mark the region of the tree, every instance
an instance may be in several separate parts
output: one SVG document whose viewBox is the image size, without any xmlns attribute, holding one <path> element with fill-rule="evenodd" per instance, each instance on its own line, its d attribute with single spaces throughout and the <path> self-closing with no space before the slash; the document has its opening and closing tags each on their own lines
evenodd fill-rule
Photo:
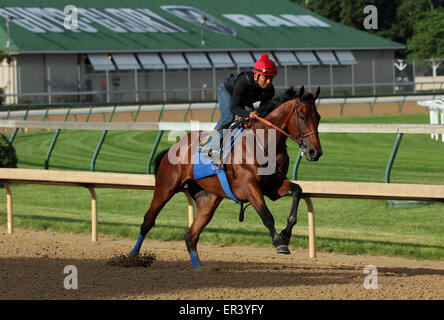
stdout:
<svg viewBox="0 0 444 320">
<path fill-rule="evenodd" d="M 422 18 L 417 20 L 413 27 L 413 35 L 409 40 L 407 44 L 407 50 L 408 48 L 410 58 L 444 58 L 444 8 L 427 12 Z"/>
<path fill-rule="evenodd" d="M 11 55 L 1 50 L 0 51 L 0 63 L 5 59 L 6 59 L 8 64 L 10 64 L 11 60 Z"/>
<path fill-rule="evenodd" d="M 438 7 L 443 5 L 442 1 L 420 0 L 403 0 L 397 9 L 396 16 L 393 23 L 390 34 L 390 39 L 407 45 L 408 40 L 412 37 L 414 32 L 413 28 L 417 21 L 423 19 L 424 15 Z"/>
<path fill-rule="evenodd" d="M 16 153 L 14 148 L 7 138 L 6 137 L 6 136 L 0 133 L 0 167 L 3 168 L 16 168 L 17 166 L 17 158 Z"/>
<path fill-rule="evenodd" d="M 444 0 L 394 0 L 390 1 L 382 0 L 374 0 L 370 2 L 367 0 L 334 0 L 330 1 L 324 0 L 308 0 L 308 9 L 329 19 L 355 28 L 361 30 L 407 45 L 408 41 L 414 34 L 414 25 L 429 13 L 440 8 L 444 8 Z M 378 30 L 365 30 L 363 27 L 363 22 L 365 18 L 364 9 L 367 4 L 373 4 L 378 10 Z M 397 57 L 401 58 L 405 58 L 407 51 L 397 51 Z M 306 0 L 292 0 L 302 6 L 306 8 Z"/>
</svg>

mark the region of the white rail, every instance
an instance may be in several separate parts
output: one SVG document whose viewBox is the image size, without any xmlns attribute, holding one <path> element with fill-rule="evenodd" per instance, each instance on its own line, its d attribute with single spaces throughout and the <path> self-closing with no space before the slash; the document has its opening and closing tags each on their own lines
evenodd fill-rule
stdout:
<svg viewBox="0 0 444 320">
<path fill-rule="evenodd" d="M 416 102 L 425 100 L 444 99 L 444 95 L 441 95 L 399 96 L 358 97 L 356 98 L 351 97 L 341 98 L 328 98 L 324 99 L 320 98 L 317 102 L 318 105 L 334 105 L 370 103 L 368 104 L 397 102 L 400 103 L 414 101 Z M 216 103 L 212 102 L 213 103 L 192 103 L 190 107 L 190 103 L 172 104 L 143 105 L 139 107 L 138 105 L 130 106 L 117 106 L 114 112 L 119 113 L 123 113 L 144 112 L 174 111 L 197 110 L 211 110 L 216 107 Z M 72 115 L 99 114 L 110 113 L 114 110 L 112 106 L 102 107 L 98 106 L 91 109 L 89 108 L 72 108 L 69 114 Z M 27 115 L 29 117 L 66 115 L 68 109 L 51 109 L 51 106 L 48 106 L 48 113 L 43 105 L 42 109 L 30 110 Z M 18 111 L 11 111 L 8 116 L 8 112 L 0 112 L 0 118 L 15 117 L 23 117 L 27 114 L 25 110 Z"/>
<path fill-rule="evenodd" d="M 430 121 L 431 124 L 444 124 L 444 98 L 443 100 L 439 100 L 435 99 L 436 100 L 428 100 L 418 101 L 418 105 L 425 107 L 429 109 Z M 437 133 L 432 133 L 431 138 L 436 140 L 440 139 Z M 442 142 L 444 142 L 444 133 L 442 136 Z"/>
<path fill-rule="evenodd" d="M 118 131 L 157 131 L 162 130 L 166 131 L 213 130 L 217 122 L 110 122 L 93 122 L 51 121 L 15 120 L 0 120 L 0 128 L 18 128 L 41 129 L 57 129 L 80 130 L 97 130 L 101 131 L 105 130 Z M 444 134 L 444 124 L 390 124 L 368 123 L 321 123 L 319 126 L 319 132 L 324 133 L 397 133 L 428 134 Z"/>
<path fill-rule="evenodd" d="M 115 173 L 47 170 L 0 168 L 0 184 L 4 184 L 6 191 L 7 223 L 8 234 L 13 234 L 13 205 L 11 184 L 36 184 L 87 187 L 91 194 L 91 219 L 92 241 L 98 242 L 98 203 L 95 188 L 147 189 L 152 191 L 155 186 L 155 177 L 151 175 Z M 301 185 L 303 192 L 303 197 L 307 204 L 308 213 L 309 245 L 309 258 L 316 258 L 316 237 L 315 230 L 314 209 L 311 198 L 337 198 L 360 199 L 400 199 L 444 202 L 444 185 L 438 185 L 399 184 L 377 183 L 345 182 L 320 181 L 292 181 Z M 185 190 L 188 202 L 188 223 L 190 227 L 194 220 L 195 213 L 193 200 L 187 190 Z"/>
</svg>

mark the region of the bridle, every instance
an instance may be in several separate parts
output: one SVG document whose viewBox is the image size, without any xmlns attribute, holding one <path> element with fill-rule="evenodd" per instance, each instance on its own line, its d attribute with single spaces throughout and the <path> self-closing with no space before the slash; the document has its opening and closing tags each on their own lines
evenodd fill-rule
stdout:
<svg viewBox="0 0 444 320">
<path fill-rule="evenodd" d="M 317 131 L 312 131 L 305 134 L 301 134 L 300 128 L 297 122 L 299 117 L 298 112 L 297 110 L 299 106 L 303 104 L 304 103 L 298 102 L 300 103 L 296 102 L 294 106 L 293 110 L 290 115 L 290 119 L 293 113 L 295 113 L 295 117 L 296 125 L 298 133 L 298 137 L 296 138 L 286 132 L 273 124 L 269 121 L 265 119 L 258 116 L 254 118 L 269 126 L 275 129 L 289 138 L 296 142 L 302 150 L 305 150 L 306 146 L 303 140 L 309 136 L 320 133 Z"/>
</svg>

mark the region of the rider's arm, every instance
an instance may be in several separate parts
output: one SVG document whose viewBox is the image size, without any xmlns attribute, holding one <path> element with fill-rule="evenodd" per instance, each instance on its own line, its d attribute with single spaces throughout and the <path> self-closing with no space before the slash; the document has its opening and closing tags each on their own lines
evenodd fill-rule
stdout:
<svg viewBox="0 0 444 320">
<path fill-rule="evenodd" d="M 261 97 L 260 104 L 260 106 L 259 107 L 264 105 L 265 104 L 273 98 L 275 94 L 275 89 L 273 85 L 270 85 L 265 91 Z"/>
<path fill-rule="evenodd" d="M 247 81 L 243 78 L 238 78 L 234 87 L 231 103 L 230 108 L 231 112 L 236 115 L 243 117 L 248 117 L 250 113 L 249 111 L 245 110 L 244 105 L 242 102 L 242 98 L 247 91 L 248 89 L 248 85 Z"/>
<path fill-rule="evenodd" d="M 267 113 L 268 115 L 269 108 L 273 106 L 273 105 L 274 104 L 270 103 L 275 94 L 275 90 L 274 86 L 270 86 L 264 93 L 260 101 L 261 101 L 258 109 L 258 113 L 262 116 L 265 116 Z"/>
</svg>

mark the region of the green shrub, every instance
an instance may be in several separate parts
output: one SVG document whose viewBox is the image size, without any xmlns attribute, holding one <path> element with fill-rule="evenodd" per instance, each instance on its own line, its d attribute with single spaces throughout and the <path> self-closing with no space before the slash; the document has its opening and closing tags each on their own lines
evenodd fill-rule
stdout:
<svg viewBox="0 0 444 320">
<path fill-rule="evenodd" d="M 15 150 L 11 143 L 8 140 L 5 135 L 1 134 L 0 135 L 0 167 L 7 168 L 16 168 L 17 166 L 17 159 Z"/>
</svg>

